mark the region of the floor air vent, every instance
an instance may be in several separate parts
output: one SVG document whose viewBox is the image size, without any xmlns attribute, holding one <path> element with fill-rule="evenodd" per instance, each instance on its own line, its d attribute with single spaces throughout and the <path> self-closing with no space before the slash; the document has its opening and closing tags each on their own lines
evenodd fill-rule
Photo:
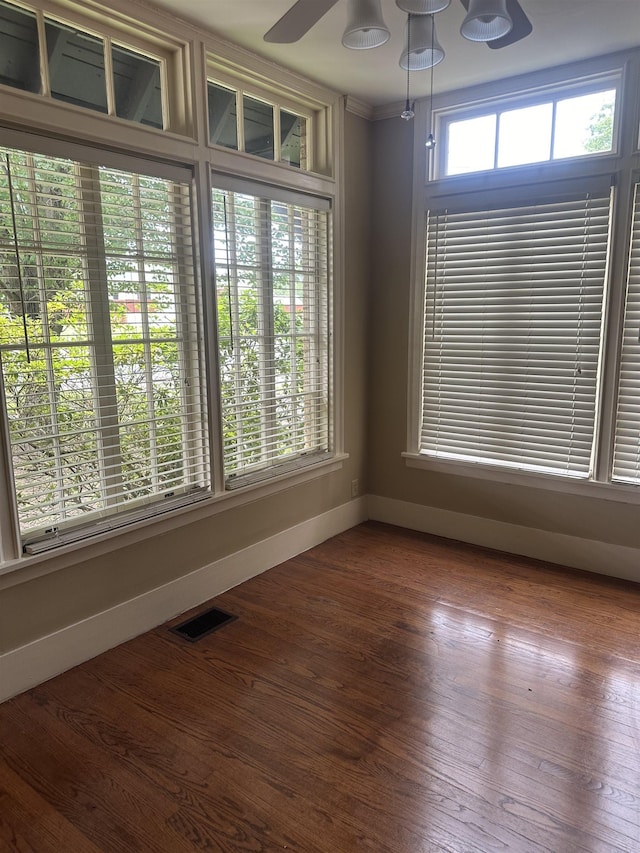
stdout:
<svg viewBox="0 0 640 853">
<path fill-rule="evenodd" d="M 222 627 L 226 624 L 237 619 L 238 617 L 216 608 L 212 608 L 170 629 L 174 633 L 191 642 L 194 642 Z"/>
</svg>

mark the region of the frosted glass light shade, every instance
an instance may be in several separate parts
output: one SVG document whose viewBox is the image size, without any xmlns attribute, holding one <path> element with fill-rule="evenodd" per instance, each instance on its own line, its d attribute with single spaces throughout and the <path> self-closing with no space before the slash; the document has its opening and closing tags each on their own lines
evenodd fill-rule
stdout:
<svg viewBox="0 0 640 853">
<path fill-rule="evenodd" d="M 349 11 L 348 22 L 342 38 L 342 44 L 346 47 L 352 49 L 368 49 L 377 47 L 387 42 L 390 37 L 390 32 L 383 19 L 381 8 L 381 0 L 349 0 Z"/>
<path fill-rule="evenodd" d="M 506 35 L 511 31 L 513 24 L 506 7 L 506 0 L 470 0 L 468 13 L 463 22 L 460 29 L 461 34 L 468 40 L 480 42 L 492 41 Z"/>
<path fill-rule="evenodd" d="M 400 58 L 399 63 L 404 70 L 415 71 L 427 69 L 436 65 L 444 59 L 445 53 L 437 39 L 433 17 L 429 15 L 411 16 L 411 45 L 408 44 L 408 37 L 409 33 L 408 22 L 405 26 L 405 46 Z"/>
<path fill-rule="evenodd" d="M 396 0 L 396 4 L 400 9 L 409 14 L 417 15 L 434 14 L 444 10 L 450 5 L 451 0 Z"/>
</svg>

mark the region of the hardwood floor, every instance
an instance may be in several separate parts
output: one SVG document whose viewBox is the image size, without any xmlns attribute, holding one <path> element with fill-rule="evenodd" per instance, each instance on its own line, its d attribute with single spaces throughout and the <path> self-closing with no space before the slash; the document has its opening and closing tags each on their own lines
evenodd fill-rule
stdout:
<svg viewBox="0 0 640 853">
<path fill-rule="evenodd" d="M 640 587 L 368 522 L 215 599 L 215 603 L 240 618 L 192 645 L 161 627 L 0 706 L 0 850 L 75 853 L 150 851 L 248 851 L 440 853 L 640 851 Z"/>
</svg>

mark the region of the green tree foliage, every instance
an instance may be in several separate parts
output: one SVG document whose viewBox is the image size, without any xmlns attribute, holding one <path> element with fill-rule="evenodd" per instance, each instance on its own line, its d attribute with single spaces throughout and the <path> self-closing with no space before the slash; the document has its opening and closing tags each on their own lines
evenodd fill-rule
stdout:
<svg viewBox="0 0 640 853">
<path fill-rule="evenodd" d="M 596 115 L 594 115 L 588 127 L 588 135 L 585 141 L 585 151 L 592 153 L 596 153 L 602 151 L 607 151 L 611 149 L 612 141 L 614 106 L 613 101 L 602 107 Z"/>
<path fill-rule="evenodd" d="M 177 339 L 171 262 L 145 262 L 147 330 L 141 328 L 142 305 L 138 304 L 138 320 L 118 298 L 119 290 L 136 288 L 142 267 L 135 257 L 141 240 L 119 197 L 117 183 L 133 179 L 113 172 L 105 176 L 106 185 L 117 188 L 115 194 L 103 193 L 105 251 L 112 253 L 107 262 L 110 342 L 107 361 L 97 355 L 91 291 L 97 290 L 86 260 L 79 185 L 84 176 L 72 163 L 17 153 L 0 161 L 0 350 L 18 506 L 23 529 L 105 509 L 115 491 L 131 500 L 179 486 L 182 479 L 184 425 L 181 413 L 185 377 Z M 154 208 L 138 228 L 146 246 L 157 258 L 170 253 L 165 224 L 170 213 L 165 190 L 150 179 L 140 178 Z M 40 215 L 36 224 L 33 215 L 36 204 Z M 16 256 L 14 224 L 19 246 Z"/>
</svg>

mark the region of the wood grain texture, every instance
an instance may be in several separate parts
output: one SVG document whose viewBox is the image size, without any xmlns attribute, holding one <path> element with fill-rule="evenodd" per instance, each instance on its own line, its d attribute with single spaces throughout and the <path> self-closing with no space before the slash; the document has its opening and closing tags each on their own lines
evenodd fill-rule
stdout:
<svg viewBox="0 0 640 853">
<path fill-rule="evenodd" d="M 637 586 L 369 522 L 345 533 L 215 599 L 215 604 L 241 618 L 192 645 L 160 627 L 0 706 L 0 851 L 84 853 L 138 851 L 253 851 L 439 853 L 539 853 L 638 853 L 640 846 L 640 592 Z"/>
</svg>

